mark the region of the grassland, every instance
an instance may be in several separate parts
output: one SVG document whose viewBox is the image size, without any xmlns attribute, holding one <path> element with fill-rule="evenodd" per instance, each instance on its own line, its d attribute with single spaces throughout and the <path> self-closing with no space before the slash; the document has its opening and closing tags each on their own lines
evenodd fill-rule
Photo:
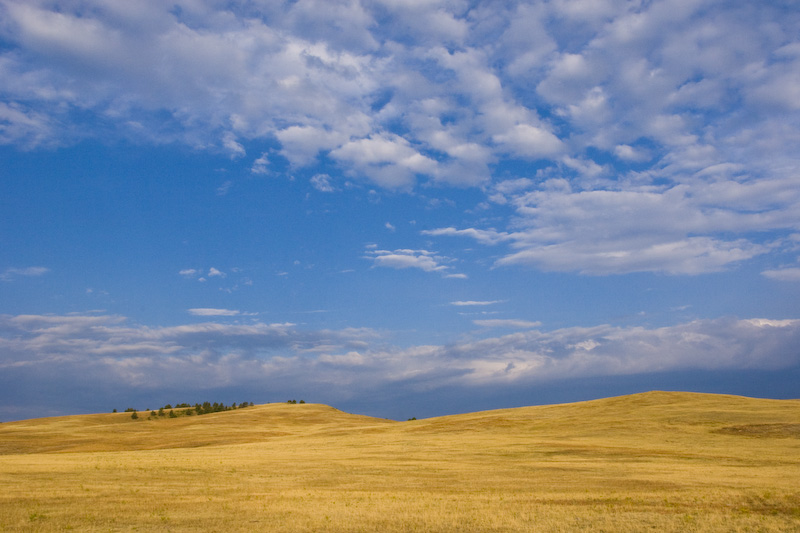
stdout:
<svg viewBox="0 0 800 533">
<path fill-rule="evenodd" d="M 271 404 L 195 417 L 133 421 L 127 413 L 51 418 L 0 424 L 0 530 L 15 531 L 563 531 L 800 531 L 800 401 L 751 399 L 742 397 L 666 392 L 653 392 L 581 403 L 508 409 L 404 422 L 351 415 L 320 404 Z"/>
</svg>

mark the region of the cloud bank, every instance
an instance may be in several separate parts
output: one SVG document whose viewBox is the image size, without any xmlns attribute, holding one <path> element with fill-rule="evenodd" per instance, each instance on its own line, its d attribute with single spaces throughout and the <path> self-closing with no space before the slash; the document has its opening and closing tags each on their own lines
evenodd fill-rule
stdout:
<svg viewBox="0 0 800 533">
<path fill-rule="evenodd" d="M 662 328 L 598 326 L 541 331 L 535 323 L 504 323 L 491 325 L 526 328 L 509 334 L 444 345 L 391 346 L 376 330 L 360 329 L 305 331 L 292 324 L 267 324 L 255 320 L 248 324 L 209 322 L 158 328 L 132 325 L 122 316 L 2 315 L 0 321 L 0 368 L 7 378 L 42 386 L 55 373 L 61 382 L 81 390 L 102 384 L 123 391 L 138 392 L 189 386 L 198 391 L 229 387 L 269 389 L 275 387 L 327 391 L 333 398 L 354 394 L 366 397 L 389 386 L 409 398 L 420 390 L 479 387 L 489 385 L 533 386 L 555 380 L 605 376 L 619 376 L 687 370 L 785 369 L 800 366 L 800 320 L 734 319 L 699 320 Z"/>
</svg>

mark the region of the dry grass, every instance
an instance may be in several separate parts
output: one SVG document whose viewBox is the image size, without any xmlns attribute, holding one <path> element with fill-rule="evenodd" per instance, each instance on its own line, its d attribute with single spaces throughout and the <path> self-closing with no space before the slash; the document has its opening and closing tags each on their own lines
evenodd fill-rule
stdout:
<svg viewBox="0 0 800 533">
<path fill-rule="evenodd" d="M 583 403 L 492 411 L 401 423 L 346 414 L 326 406 L 274 404 L 190 418 L 132 421 L 127 414 L 79 416 L 0 424 L 0 530 L 25 531 L 405 531 L 800 531 L 800 440 L 790 428 L 800 423 L 800 402 L 682 393 L 655 392 Z"/>
</svg>

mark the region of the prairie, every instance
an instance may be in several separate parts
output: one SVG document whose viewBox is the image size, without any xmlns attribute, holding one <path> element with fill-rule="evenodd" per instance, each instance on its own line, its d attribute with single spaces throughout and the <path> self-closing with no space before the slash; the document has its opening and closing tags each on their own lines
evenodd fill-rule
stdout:
<svg viewBox="0 0 800 533">
<path fill-rule="evenodd" d="M 269 404 L 201 416 L 132 420 L 128 413 L 86 415 L 0 423 L 0 530 L 15 531 L 533 531 L 800 531 L 800 401 L 675 392 L 651 392 L 586 402 L 498 410 L 403 422 L 353 415 L 319 404 Z"/>
</svg>

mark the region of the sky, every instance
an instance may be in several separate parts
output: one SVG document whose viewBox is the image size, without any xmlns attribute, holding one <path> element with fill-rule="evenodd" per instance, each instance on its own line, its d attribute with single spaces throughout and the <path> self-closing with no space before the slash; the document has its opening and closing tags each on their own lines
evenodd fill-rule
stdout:
<svg viewBox="0 0 800 533">
<path fill-rule="evenodd" d="M 342 410 L 401 420 L 497 408 L 584 400 L 656 389 L 710 392 L 777 398 L 800 398 L 800 9 L 795 0 L 545 0 L 523 1 L 409 0 L 140 0 L 0 0 L 0 421 L 206 401 L 265 403 L 293 399 L 330 404 Z"/>
</svg>

